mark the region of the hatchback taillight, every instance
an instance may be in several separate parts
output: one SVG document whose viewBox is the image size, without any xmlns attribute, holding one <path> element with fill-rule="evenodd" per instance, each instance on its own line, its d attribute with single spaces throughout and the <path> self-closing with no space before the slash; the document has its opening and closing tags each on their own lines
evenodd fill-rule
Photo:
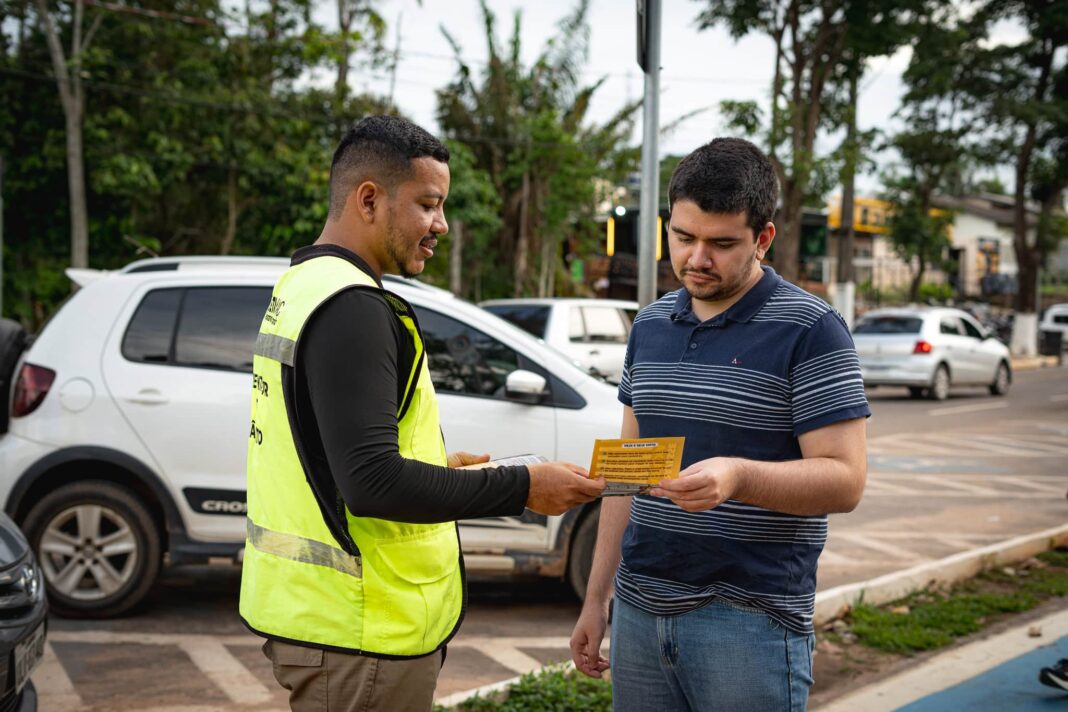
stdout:
<svg viewBox="0 0 1068 712">
<path fill-rule="evenodd" d="M 924 340 L 921 340 L 916 342 L 913 353 L 916 354 L 927 354 L 932 352 L 933 348 L 932 344 Z"/>
<path fill-rule="evenodd" d="M 15 386 L 11 413 L 12 417 L 20 417 L 32 413 L 42 402 L 54 382 L 56 374 L 53 370 L 27 363 L 24 363 L 19 373 Z"/>
</svg>

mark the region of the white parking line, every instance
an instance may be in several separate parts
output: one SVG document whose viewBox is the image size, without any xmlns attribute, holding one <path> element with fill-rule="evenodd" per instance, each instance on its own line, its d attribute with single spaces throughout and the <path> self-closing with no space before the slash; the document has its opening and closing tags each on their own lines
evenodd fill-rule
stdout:
<svg viewBox="0 0 1068 712">
<path fill-rule="evenodd" d="M 50 642 L 46 642 L 44 655 L 38 668 L 34 671 L 32 678 L 38 693 L 40 708 L 46 710 L 62 710 L 70 712 L 80 709 L 83 705 L 81 698 L 77 693 L 72 682 L 55 653 Z M 50 632 L 49 638 L 54 639 L 54 633 Z"/>
<path fill-rule="evenodd" d="M 999 494 L 998 491 L 990 488 L 966 483 L 958 480 L 954 480 L 943 478 L 938 475 L 916 475 L 915 481 L 933 485 L 940 487 L 974 494 L 989 495 Z"/>
<path fill-rule="evenodd" d="M 178 645 L 189 657 L 193 663 L 223 691 L 234 703 L 261 705 L 271 700 L 271 692 L 232 655 L 223 644 L 213 639 L 202 637 L 195 640 L 182 640 Z"/>
<path fill-rule="evenodd" d="M 1006 408 L 1009 404 L 1003 403 L 984 403 L 933 409 L 928 411 L 928 415 L 935 416 L 950 415 L 962 413 L 974 412 Z"/>
<path fill-rule="evenodd" d="M 854 532 L 837 532 L 836 537 L 851 543 L 881 552 L 898 559 L 914 561 L 922 561 L 928 558 L 913 551 L 874 538 L 865 534 Z"/>
</svg>

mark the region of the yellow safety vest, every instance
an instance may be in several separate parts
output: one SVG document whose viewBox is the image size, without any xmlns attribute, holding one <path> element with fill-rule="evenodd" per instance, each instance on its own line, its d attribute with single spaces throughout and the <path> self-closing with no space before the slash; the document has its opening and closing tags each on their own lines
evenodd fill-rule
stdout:
<svg viewBox="0 0 1068 712">
<path fill-rule="evenodd" d="M 434 390 L 424 356 L 424 345 L 410 304 L 377 286 L 371 277 L 346 259 L 330 255 L 317 257 L 287 269 L 275 287 L 257 339 L 253 365 L 253 401 L 247 465 L 248 515 L 240 598 L 240 615 L 249 628 L 263 636 L 313 646 L 384 657 L 415 657 L 431 653 L 448 641 L 459 627 L 464 607 L 464 578 L 456 523 L 412 524 L 354 516 L 334 492 L 339 514 L 343 509 L 348 531 L 335 537 L 324 518 L 301 461 L 298 438 L 291 427 L 294 406 L 283 397 L 282 366 L 294 367 L 303 327 L 321 305 L 338 292 L 355 287 L 381 291 L 414 342 L 415 357 L 398 416 L 398 445 L 401 456 L 443 466 L 447 462 Z"/>
</svg>

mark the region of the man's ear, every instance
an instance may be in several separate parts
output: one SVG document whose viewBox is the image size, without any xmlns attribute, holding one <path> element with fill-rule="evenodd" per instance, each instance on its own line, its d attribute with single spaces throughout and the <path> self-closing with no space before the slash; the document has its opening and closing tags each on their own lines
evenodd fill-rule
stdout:
<svg viewBox="0 0 1068 712">
<path fill-rule="evenodd" d="M 353 190 L 348 199 L 348 207 L 353 208 L 360 218 L 368 224 L 374 223 L 377 208 L 381 209 L 381 204 L 384 193 L 380 186 L 374 182 L 369 180 L 361 183 Z"/>
<path fill-rule="evenodd" d="M 757 236 L 757 248 L 756 255 L 758 260 L 763 259 L 765 255 L 770 248 L 776 233 L 775 227 L 772 222 L 768 222 L 763 229 Z"/>
</svg>

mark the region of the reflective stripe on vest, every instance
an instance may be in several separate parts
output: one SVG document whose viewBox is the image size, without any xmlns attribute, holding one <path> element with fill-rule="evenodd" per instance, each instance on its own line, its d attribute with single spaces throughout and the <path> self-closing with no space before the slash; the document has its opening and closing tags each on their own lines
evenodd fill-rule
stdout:
<svg viewBox="0 0 1068 712">
<path fill-rule="evenodd" d="M 255 524 L 251 519 L 247 519 L 247 531 L 248 543 L 259 551 L 293 561 L 326 567 L 354 577 L 362 577 L 362 567 L 359 557 L 354 557 L 342 550 L 317 541 L 290 534 L 270 530 Z"/>
</svg>

